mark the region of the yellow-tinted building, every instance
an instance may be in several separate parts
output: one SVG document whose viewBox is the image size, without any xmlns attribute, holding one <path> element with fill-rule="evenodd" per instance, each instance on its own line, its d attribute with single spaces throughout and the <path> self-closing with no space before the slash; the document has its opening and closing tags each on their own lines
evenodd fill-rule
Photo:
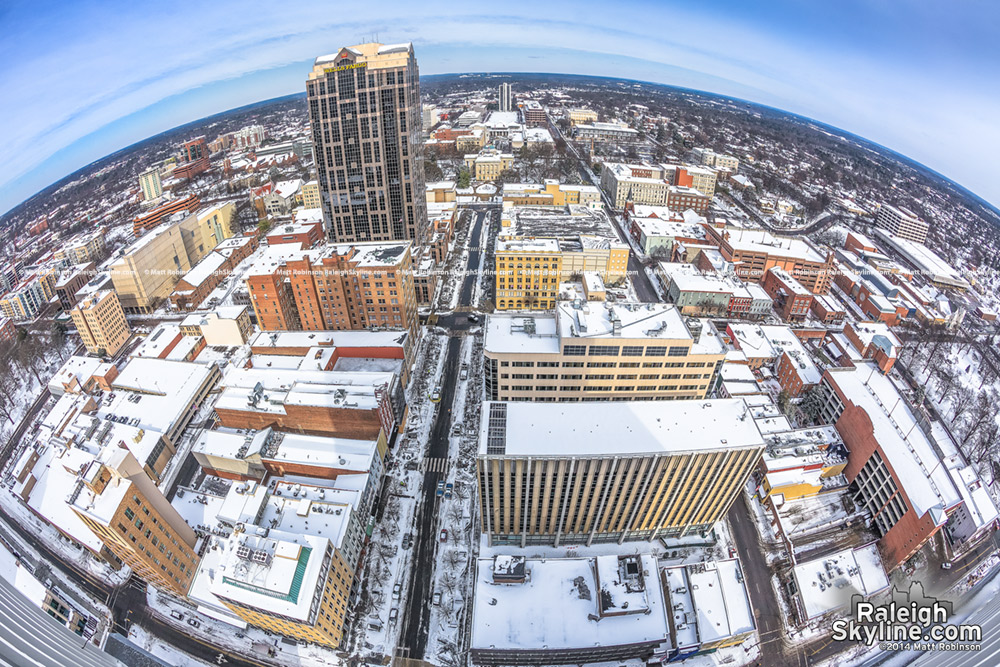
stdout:
<svg viewBox="0 0 1000 667">
<path fill-rule="evenodd" d="M 601 204 L 600 190 L 596 186 L 560 184 L 556 179 L 546 179 L 543 184 L 504 184 L 503 189 L 503 207 L 514 206 L 557 206 L 582 205 L 594 208 L 599 208 Z"/>
<path fill-rule="evenodd" d="M 491 181 L 499 179 L 501 173 L 511 168 L 514 162 L 513 154 L 500 152 L 495 150 L 485 150 L 478 154 L 471 154 L 465 155 L 465 165 L 474 180 L 483 181 Z"/>
<path fill-rule="evenodd" d="M 497 240 L 495 252 L 496 278 L 496 306 L 497 310 L 510 309 L 547 309 L 555 306 L 562 273 L 562 254 L 557 239 L 511 238 L 502 237 Z"/>
<path fill-rule="evenodd" d="M 193 531 L 149 478 L 135 457 L 125 448 L 109 446 L 81 472 L 67 500 L 70 507 L 116 556 L 147 582 L 178 595 L 185 597 L 200 560 L 195 550 L 196 538 Z"/>
<path fill-rule="evenodd" d="M 104 354 L 114 356 L 129 339 L 131 332 L 118 296 L 113 290 L 104 290 L 90 295 L 80 302 L 71 312 L 72 319 L 86 348 L 91 354 L 100 355 Z"/>
<path fill-rule="evenodd" d="M 318 181 L 314 179 L 303 184 L 301 188 L 302 208 L 313 209 L 317 209 L 321 208 L 321 201 L 319 185 Z"/>
<path fill-rule="evenodd" d="M 192 266 L 198 263 L 222 241 L 233 236 L 236 223 L 236 207 L 234 202 L 227 202 L 196 211 L 193 216 L 187 216 L 180 223 L 189 261 Z"/>
<path fill-rule="evenodd" d="M 139 184 L 145 201 L 152 201 L 158 199 L 162 194 L 162 182 L 159 169 L 155 167 L 142 172 L 139 177 Z"/>
<path fill-rule="evenodd" d="M 707 533 L 726 514 L 760 457 L 765 444 L 742 398 L 705 401 L 638 402 L 544 405 L 526 402 L 484 402 L 477 462 L 482 528 L 491 543 L 515 545 L 614 542 Z"/>
<path fill-rule="evenodd" d="M 436 203 L 442 203 L 455 202 L 457 194 L 456 189 L 456 183 L 453 181 L 428 182 L 426 188 L 427 204 Z"/>
<path fill-rule="evenodd" d="M 552 314 L 495 313 L 486 318 L 484 344 L 486 397 L 490 400 L 549 402 L 575 402 L 702 399 L 713 392 L 727 348 L 710 321 L 683 317 L 673 304 L 577 302 L 560 301 Z"/>
<path fill-rule="evenodd" d="M 578 108 L 568 110 L 568 118 L 571 124 L 574 125 L 581 123 L 590 123 L 598 121 L 598 115 L 596 111 L 584 108 Z"/>
<path fill-rule="evenodd" d="M 495 256 L 496 286 L 495 306 L 497 310 L 546 309 L 554 307 L 559 294 L 559 283 L 568 280 L 580 280 L 586 272 L 597 273 L 605 283 L 614 283 L 626 276 L 629 251 L 625 244 L 594 236 L 583 236 L 559 238 L 523 237 L 501 233 L 496 244 Z"/>
<path fill-rule="evenodd" d="M 758 468 L 762 479 L 761 488 L 761 498 L 779 494 L 787 501 L 833 491 L 841 491 L 846 484 L 842 476 L 847 463 L 847 449 L 835 427 L 827 425 L 765 434 L 766 449 Z"/>
<path fill-rule="evenodd" d="M 470 134 L 462 135 L 455 138 L 455 146 L 457 151 L 462 152 L 478 150 L 484 146 L 486 141 L 486 134 L 481 128 L 477 128 L 470 131 Z"/>
<path fill-rule="evenodd" d="M 0 312 L 3 316 L 14 320 L 21 321 L 32 319 L 37 316 L 55 295 L 55 271 L 51 269 L 46 269 L 27 279 L 0 298 Z"/>
</svg>

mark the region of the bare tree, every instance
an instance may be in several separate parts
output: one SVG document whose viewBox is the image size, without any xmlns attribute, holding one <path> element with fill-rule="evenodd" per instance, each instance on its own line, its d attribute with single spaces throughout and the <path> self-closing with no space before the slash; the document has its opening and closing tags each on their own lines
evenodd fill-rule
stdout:
<svg viewBox="0 0 1000 667">
<path fill-rule="evenodd" d="M 972 406 L 975 394 L 972 390 L 966 387 L 958 387 L 955 391 L 955 399 L 952 405 L 952 412 L 951 419 L 952 423 L 957 423 L 960 417 L 970 410 Z"/>
<path fill-rule="evenodd" d="M 968 443 L 990 425 L 995 422 L 997 397 L 995 392 L 985 391 L 978 394 L 969 409 L 969 415 L 965 424 L 964 435 L 962 441 L 963 446 Z"/>
</svg>

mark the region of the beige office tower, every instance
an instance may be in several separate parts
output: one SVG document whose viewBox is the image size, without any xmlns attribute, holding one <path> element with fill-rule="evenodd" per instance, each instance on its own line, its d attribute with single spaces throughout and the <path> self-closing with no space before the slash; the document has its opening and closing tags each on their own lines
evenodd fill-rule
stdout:
<svg viewBox="0 0 1000 667">
<path fill-rule="evenodd" d="M 694 401 L 571 403 L 549 405 L 529 402 L 484 402 L 477 460 L 482 529 L 493 545 L 561 544 L 626 541 L 704 535 L 726 514 L 759 459 L 765 443 L 743 398 Z"/>
<path fill-rule="evenodd" d="M 341 48 L 338 52 L 317 58 L 307 80 L 307 94 L 315 157 L 323 209 L 332 242 L 413 240 L 420 244 L 424 241 L 427 219 L 422 152 L 422 118 L 418 67 L 411 44 L 368 43 Z"/>
<path fill-rule="evenodd" d="M 71 317 L 88 352 L 99 355 L 115 355 L 130 338 L 131 332 L 118 296 L 112 289 L 97 292 L 85 298 L 71 312 Z"/>
</svg>

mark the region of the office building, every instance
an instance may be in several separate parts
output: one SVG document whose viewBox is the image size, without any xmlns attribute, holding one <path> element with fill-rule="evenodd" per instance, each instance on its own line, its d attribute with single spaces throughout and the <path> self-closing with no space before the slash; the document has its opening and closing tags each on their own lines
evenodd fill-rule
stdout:
<svg viewBox="0 0 1000 667">
<path fill-rule="evenodd" d="M 486 397 L 491 400 L 568 402 L 701 399 L 710 394 L 726 353 L 726 347 L 709 321 L 684 318 L 672 304 L 558 302 L 553 314 L 528 314 L 498 313 L 487 317 L 484 344 Z"/>
<path fill-rule="evenodd" d="M 212 311 L 203 313 L 193 313 L 187 316 L 180 324 L 180 332 L 186 336 L 200 336 L 204 338 L 206 346 L 237 346 L 242 345 L 248 341 L 253 331 L 253 326 L 250 316 L 249 306 L 235 305 L 219 307 Z"/>
<path fill-rule="evenodd" d="M 548 124 L 548 120 L 546 112 L 543 106 L 539 102 L 532 100 L 528 100 L 521 105 L 521 111 L 525 125 L 532 127 L 544 127 Z"/>
<path fill-rule="evenodd" d="M 316 179 L 312 179 L 302 185 L 301 187 L 302 207 L 306 209 L 322 209 L 322 199 L 320 194 L 319 183 Z"/>
<path fill-rule="evenodd" d="M 601 187 L 617 209 L 624 209 L 627 202 L 657 206 L 670 206 L 672 210 L 685 210 L 689 208 L 704 210 L 710 203 L 715 191 L 716 174 L 713 170 L 691 165 L 659 165 L 606 163 L 601 170 Z"/>
<path fill-rule="evenodd" d="M 144 580 L 159 588 L 183 597 L 187 592 L 200 560 L 196 550 L 196 535 L 150 479 L 131 452 L 119 447 L 105 447 L 98 458 L 92 461 L 79 475 L 67 501 L 71 508 L 114 554 Z"/>
<path fill-rule="evenodd" d="M 423 243 L 427 221 L 422 154 L 422 124 L 418 66 L 411 43 L 390 45 L 369 43 L 342 48 L 336 53 L 317 58 L 306 82 L 309 111 L 322 206 L 332 242 L 346 242 L 412 240 Z"/>
<path fill-rule="evenodd" d="M 169 297 L 178 281 L 231 233 L 236 206 L 229 203 L 194 213 L 176 214 L 167 223 L 157 226 L 122 251 L 122 255 L 111 259 L 102 267 L 108 270 L 123 307 L 127 313 L 150 313 L 165 299 Z"/>
<path fill-rule="evenodd" d="M 930 226 L 914 213 L 905 208 L 900 208 L 887 204 L 882 204 L 878 211 L 876 218 L 876 225 L 886 230 L 893 235 L 920 244 L 924 243 Z"/>
<path fill-rule="evenodd" d="M 695 158 L 703 165 L 709 167 L 713 167 L 733 173 L 738 172 L 739 161 L 736 157 L 717 153 L 709 149 L 703 148 L 696 148 L 692 151 Z"/>
<path fill-rule="evenodd" d="M 141 173 L 139 177 L 139 184 L 145 201 L 154 201 L 163 195 L 162 182 L 159 169 L 156 166 Z"/>
<path fill-rule="evenodd" d="M 510 83 L 502 83 L 499 85 L 498 96 L 498 110 L 502 112 L 509 112 L 514 111 L 512 89 Z"/>
<path fill-rule="evenodd" d="M 477 461 L 482 529 L 492 544 L 553 544 L 616 542 L 705 534 L 725 515 L 761 455 L 765 443 L 743 399 L 656 402 L 649 401 L 546 405 L 526 402 L 484 402 Z"/>
<path fill-rule="evenodd" d="M 71 311 L 71 316 L 84 345 L 91 354 L 101 356 L 105 355 L 114 356 L 130 338 L 131 332 L 118 296 L 113 290 L 98 291 L 86 297 Z"/>
<path fill-rule="evenodd" d="M 596 111 L 585 108 L 577 108 L 575 109 L 569 109 L 567 115 L 571 125 L 575 125 L 581 123 L 592 123 L 598 121 L 598 115 Z"/>
<path fill-rule="evenodd" d="M 465 165 L 474 180 L 481 181 L 489 181 L 498 180 L 503 172 L 511 168 L 514 162 L 514 156 L 510 153 L 504 153 L 494 149 L 485 149 L 478 154 L 469 154 L 464 156 Z"/>
</svg>

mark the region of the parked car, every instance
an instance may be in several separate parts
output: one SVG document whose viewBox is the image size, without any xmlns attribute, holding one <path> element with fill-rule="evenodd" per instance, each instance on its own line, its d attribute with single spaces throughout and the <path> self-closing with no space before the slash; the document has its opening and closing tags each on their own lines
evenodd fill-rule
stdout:
<svg viewBox="0 0 1000 667">
<path fill-rule="evenodd" d="M 390 623 L 394 623 L 397 619 L 398 615 L 398 608 L 393 607 L 389 613 L 388 619 Z"/>
<path fill-rule="evenodd" d="M 952 567 L 952 563 L 950 562 L 944 562 L 941 564 L 941 568 L 946 570 L 950 570 Z"/>
<path fill-rule="evenodd" d="M 383 626 L 381 620 L 376 618 L 374 618 L 369 620 L 368 627 L 370 630 L 377 631 L 381 631 Z"/>
<path fill-rule="evenodd" d="M 182 613 L 178 611 L 175 610 L 170 612 L 170 616 L 178 620 L 183 620 L 184 617 Z"/>
<path fill-rule="evenodd" d="M 478 316 L 474 314 L 470 314 L 468 317 L 468 321 L 472 323 L 476 323 L 480 320 Z"/>
<path fill-rule="evenodd" d="M 436 388 L 430 393 L 430 398 L 431 402 L 437 403 L 441 401 L 441 395 L 440 388 Z"/>
<path fill-rule="evenodd" d="M 396 583 L 393 588 L 392 595 L 392 600 L 396 601 L 400 600 L 401 594 L 401 583 Z"/>
<path fill-rule="evenodd" d="M 412 542 L 413 542 L 411 533 L 405 533 L 402 542 L 402 546 L 404 549 L 408 549 L 412 546 Z"/>
<path fill-rule="evenodd" d="M 199 628 L 201 623 L 197 620 L 193 618 L 188 618 L 187 620 L 188 624 L 195 628 Z"/>
<path fill-rule="evenodd" d="M 452 496 L 454 488 L 454 484 L 449 482 L 445 486 L 444 497 L 449 500 Z"/>
<path fill-rule="evenodd" d="M 445 482 L 443 481 L 439 481 L 437 487 L 436 492 L 436 496 L 441 496 L 444 494 L 445 486 Z"/>
<path fill-rule="evenodd" d="M 463 426 L 461 422 L 456 422 L 453 426 L 452 431 L 452 435 L 460 435 L 463 430 Z"/>
<path fill-rule="evenodd" d="M 432 599 L 432 602 L 434 606 L 439 606 L 441 602 L 441 598 L 442 596 L 441 592 L 435 592 Z"/>
<path fill-rule="evenodd" d="M 443 528 L 440 532 L 440 536 L 439 538 L 440 542 L 446 542 L 448 537 L 448 530 Z"/>
</svg>

